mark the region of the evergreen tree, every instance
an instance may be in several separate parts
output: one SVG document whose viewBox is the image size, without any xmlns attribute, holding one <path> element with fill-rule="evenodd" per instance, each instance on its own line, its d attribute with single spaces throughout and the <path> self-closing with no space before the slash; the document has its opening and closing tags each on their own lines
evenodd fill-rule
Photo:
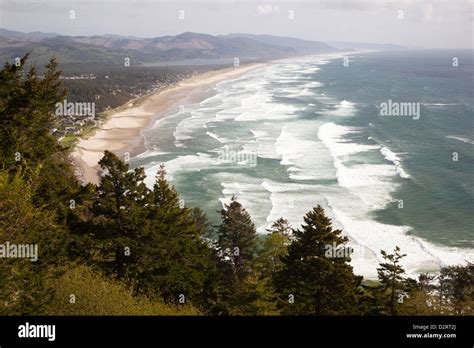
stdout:
<svg viewBox="0 0 474 348">
<path fill-rule="evenodd" d="M 238 281 L 244 280 L 251 272 L 251 264 L 254 259 L 256 250 L 256 228 L 252 221 L 250 216 L 243 206 L 237 201 L 235 197 L 232 197 L 230 204 L 225 204 L 225 208 L 221 210 L 221 215 L 222 223 L 219 227 L 218 232 L 218 240 L 219 250 L 224 260 L 229 266 L 230 276 Z"/>
<path fill-rule="evenodd" d="M 163 298 L 166 303 L 182 303 L 183 298 L 187 299 L 196 299 L 201 295 L 209 265 L 209 251 L 202 234 L 204 226 L 208 224 L 203 216 L 200 216 L 203 226 L 197 226 L 191 210 L 181 203 L 177 190 L 167 182 L 165 169 L 162 164 L 157 174 L 152 194 L 152 201 L 148 208 L 148 219 L 150 223 L 148 238 L 146 243 L 147 253 L 151 256 L 142 264 L 144 284 L 143 290 L 156 292 Z"/>
<path fill-rule="evenodd" d="M 230 204 L 225 204 L 221 212 L 222 222 L 217 231 L 217 240 L 211 245 L 211 261 L 215 268 L 212 283 L 212 302 L 208 312 L 213 314 L 224 315 L 244 315 L 255 314 L 256 309 L 253 304 L 258 298 L 256 291 L 260 290 L 257 284 L 249 278 L 253 272 L 256 248 L 256 229 L 248 213 L 236 199 L 232 197 Z"/>
<path fill-rule="evenodd" d="M 258 252 L 258 260 L 257 264 L 260 273 L 265 277 L 271 278 L 274 273 L 279 271 L 282 269 L 283 265 L 282 259 L 288 254 L 288 247 L 291 242 L 291 227 L 289 223 L 286 219 L 280 218 L 273 223 L 270 229 L 267 229 L 268 234 L 263 241 L 262 245 Z"/>
<path fill-rule="evenodd" d="M 382 284 L 381 289 L 383 295 L 387 295 L 387 305 L 390 315 L 396 315 L 397 313 L 398 305 L 407 294 L 407 288 L 405 279 L 402 277 L 405 272 L 399 261 L 407 254 L 401 254 L 400 248 L 396 246 L 393 254 L 387 254 L 383 249 L 381 252 L 383 258 L 388 261 L 380 264 L 380 268 L 377 269 L 379 279 Z"/>
<path fill-rule="evenodd" d="M 26 73 L 25 68 L 29 55 L 25 55 L 18 65 L 6 63 L 0 73 L 0 167 L 9 171 L 12 176 L 21 171 L 21 177 L 25 179 L 34 174 L 36 181 L 29 181 L 32 203 L 36 206 L 55 211 L 59 223 L 63 224 L 67 214 L 70 202 L 78 188 L 78 183 L 73 173 L 66 150 L 59 145 L 56 138 L 50 133 L 56 122 L 55 104 L 63 99 L 65 94 L 60 91 L 60 73 L 56 59 L 52 58 L 41 76 L 37 76 L 37 72 L 34 64 Z"/>
<path fill-rule="evenodd" d="M 289 247 L 287 256 L 283 257 L 283 269 L 275 274 L 275 286 L 280 296 L 282 309 L 284 314 L 310 315 L 345 315 L 358 313 L 358 306 L 359 288 L 362 277 L 355 276 L 349 263 L 350 257 L 340 256 L 348 237 L 341 236 L 342 230 L 332 230 L 331 220 L 325 216 L 323 208 L 318 206 L 304 216 L 304 224 L 301 229 L 293 230 L 294 240 Z M 338 252 L 332 255 L 327 255 L 328 248 L 336 247 Z"/>
<path fill-rule="evenodd" d="M 21 59 L 19 65 L 5 63 L 0 72 L 0 244 L 9 245 L 32 245 L 37 247 L 38 260 L 34 262 L 23 258 L 2 258 L 0 264 L 0 314 L 42 314 L 53 295 L 52 289 L 47 286 L 45 281 L 56 274 L 65 262 L 65 251 L 69 241 L 65 227 L 59 223 L 57 201 L 59 196 L 57 187 L 49 186 L 48 193 L 41 202 L 37 198 L 44 194 L 45 168 L 49 168 L 53 156 L 61 154 L 63 150 L 49 131 L 54 123 L 53 115 L 55 103 L 63 99 L 63 94 L 59 92 L 59 77 L 58 64 L 54 58 L 49 63 L 42 77 L 37 76 L 35 66 L 25 73 L 25 66 L 28 54 Z M 67 163 L 65 158 L 58 162 Z M 71 185 L 76 184 L 73 178 Z"/>
<path fill-rule="evenodd" d="M 18 66 L 14 64 L 6 63 L 0 73 L 0 168 L 11 170 L 20 165 L 33 167 L 61 149 L 55 137 L 50 134 L 50 129 L 55 123 L 54 116 L 55 104 L 64 98 L 64 93 L 60 91 L 58 64 L 54 57 L 46 67 L 43 78 L 38 77 L 34 66 L 27 72 L 23 71 L 29 55 L 25 55 Z"/>
<path fill-rule="evenodd" d="M 442 268 L 438 277 L 438 284 L 437 288 L 441 311 L 445 314 L 448 313 L 452 313 L 456 315 L 473 315 L 474 311 L 474 263 L 469 263 L 465 266 L 451 266 Z"/>
<path fill-rule="evenodd" d="M 432 283 L 435 278 L 435 275 L 425 274 L 420 274 L 417 282 L 413 280 L 413 284 L 409 291 L 409 296 L 404 296 L 397 307 L 397 313 L 400 315 L 433 315 L 440 314 L 434 306 L 433 295 L 436 287 Z M 409 285 L 410 281 L 406 284 Z"/>
<path fill-rule="evenodd" d="M 139 271 L 136 267 L 138 259 L 142 253 L 141 249 L 147 225 L 145 205 L 151 201 L 151 194 L 144 182 L 145 176 L 143 167 L 129 171 L 129 167 L 109 151 L 105 151 L 104 156 L 99 162 L 103 172 L 101 179 L 93 198 L 92 211 L 92 218 L 88 227 L 86 227 L 98 243 L 96 245 L 99 250 L 96 250 L 99 262 L 105 271 L 123 280 L 132 280 L 136 278 Z"/>
<path fill-rule="evenodd" d="M 214 230 L 212 225 L 209 221 L 207 216 L 200 207 L 195 207 L 191 209 L 191 215 L 195 224 L 196 228 L 199 230 L 199 234 L 205 237 L 206 238 L 210 239 L 212 238 L 214 234 Z"/>
<path fill-rule="evenodd" d="M 13 245 L 16 251 L 22 246 L 27 246 L 29 253 L 29 258 L 5 257 L 10 255 L 3 255 L 0 259 L 0 315 L 38 315 L 44 313 L 53 295 L 53 291 L 45 282 L 56 274 L 65 262 L 65 246 L 67 242 L 67 237 L 62 226 L 56 225 L 54 211 L 37 208 L 32 203 L 32 188 L 30 181 L 37 179 L 37 172 L 31 172 L 27 181 L 19 171 L 13 178 L 5 171 L 0 169 L 0 242 L 3 254 L 10 251 Z"/>
</svg>

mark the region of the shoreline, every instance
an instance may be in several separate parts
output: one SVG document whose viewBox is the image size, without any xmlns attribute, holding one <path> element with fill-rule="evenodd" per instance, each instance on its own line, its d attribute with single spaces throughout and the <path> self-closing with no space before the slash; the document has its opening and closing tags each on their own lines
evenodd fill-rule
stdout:
<svg viewBox="0 0 474 348">
<path fill-rule="evenodd" d="M 237 68 L 233 67 L 207 72 L 185 79 L 175 85 L 148 95 L 133 99 L 126 104 L 105 112 L 105 117 L 94 130 L 92 134 L 79 138 L 71 154 L 71 158 L 75 168 L 76 175 L 81 182 L 99 184 L 100 172 L 98 162 L 103 156 L 104 150 L 108 150 L 123 159 L 127 152 L 130 158 L 145 152 L 145 140 L 141 132 L 152 127 L 156 121 L 163 118 L 172 109 L 186 104 L 198 102 L 206 88 L 220 81 L 237 76 L 269 63 L 256 63 Z"/>
</svg>

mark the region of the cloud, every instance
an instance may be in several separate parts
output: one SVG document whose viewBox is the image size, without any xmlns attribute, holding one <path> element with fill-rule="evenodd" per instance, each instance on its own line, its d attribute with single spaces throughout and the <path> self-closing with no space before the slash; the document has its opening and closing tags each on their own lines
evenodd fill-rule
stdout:
<svg viewBox="0 0 474 348">
<path fill-rule="evenodd" d="M 428 20 L 432 19 L 433 15 L 433 6 L 430 2 L 429 4 L 426 4 L 423 8 L 423 13 L 424 19 Z"/>
<path fill-rule="evenodd" d="M 259 16 L 265 16 L 274 14 L 278 14 L 280 13 L 280 9 L 279 6 L 275 5 L 267 4 L 263 4 L 265 5 L 258 5 L 256 9 L 256 15 Z"/>
</svg>

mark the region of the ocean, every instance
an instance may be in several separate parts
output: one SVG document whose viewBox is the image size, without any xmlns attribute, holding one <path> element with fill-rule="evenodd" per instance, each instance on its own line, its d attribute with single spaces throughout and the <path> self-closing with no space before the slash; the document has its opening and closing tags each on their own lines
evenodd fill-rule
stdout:
<svg viewBox="0 0 474 348">
<path fill-rule="evenodd" d="M 318 204 L 324 207 L 335 227 L 343 230 L 354 250 L 352 262 L 355 272 L 369 278 L 377 278 L 376 268 L 382 260 L 380 250 L 392 251 L 398 245 L 407 256 L 403 264 L 409 276 L 436 271 L 441 267 L 474 260 L 474 56 L 471 50 L 405 50 L 393 51 L 339 53 L 288 59 L 271 63 L 209 88 L 201 102 L 178 107 L 156 122 L 152 128 L 142 132 L 147 151 L 131 160 L 131 167 L 145 166 L 148 185 L 152 185 L 160 163 L 164 163 L 170 179 L 187 205 L 202 207 L 214 225 L 219 223 L 219 210 L 234 194 L 249 212 L 260 234 L 279 217 L 286 217 L 295 228 L 301 225 L 305 213 Z"/>
</svg>

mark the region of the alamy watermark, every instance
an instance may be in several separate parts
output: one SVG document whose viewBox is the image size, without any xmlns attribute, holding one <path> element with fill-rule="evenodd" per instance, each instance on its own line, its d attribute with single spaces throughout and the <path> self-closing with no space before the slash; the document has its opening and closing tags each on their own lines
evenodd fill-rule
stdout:
<svg viewBox="0 0 474 348">
<path fill-rule="evenodd" d="M 241 165 L 247 165 L 251 167 L 256 167 L 257 163 L 257 159 L 258 155 L 256 150 L 244 151 L 239 151 L 227 148 L 229 147 L 225 145 L 223 149 L 219 149 L 218 154 L 218 161 L 221 163 L 235 163 Z"/>
<path fill-rule="evenodd" d="M 43 325 L 31 324 L 27 321 L 24 325 L 19 325 L 18 330 L 18 338 L 46 338 L 50 341 L 55 341 L 56 334 L 56 329 L 55 325 Z"/>
<path fill-rule="evenodd" d="M 17 244 L 11 243 L 7 241 L 3 244 L 0 244 L 0 258 L 28 258 L 32 262 L 36 262 L 38 259 L 38 244 Z"/>
<path fill-rule="evenodd" d="M 395 102 L 390 99 L 386 102 L 381 102 L 380 107 L 379 116 L 409 116 L 416 120 L 420 119 L 420 102 Z"/>
<path fill-rule="evenodd" d="M 55 104 L 55 109 L 56 107 L 55 114 L 57 116 L 87 116 L 93 118 L 95 117 L 95 102 L 68 102 L 67 99 L 64 99 L 63 102 L 59 102 Z"/>
<path fill-rule="evenodd" d="M 325 257 L 330 258 L 364 258 L 365 247 L 361 246 L 356 246 L 350 247 L 348 246 L 338 245 L 334 242 L 331 244 L 325 244 Z"/>
</svg>

